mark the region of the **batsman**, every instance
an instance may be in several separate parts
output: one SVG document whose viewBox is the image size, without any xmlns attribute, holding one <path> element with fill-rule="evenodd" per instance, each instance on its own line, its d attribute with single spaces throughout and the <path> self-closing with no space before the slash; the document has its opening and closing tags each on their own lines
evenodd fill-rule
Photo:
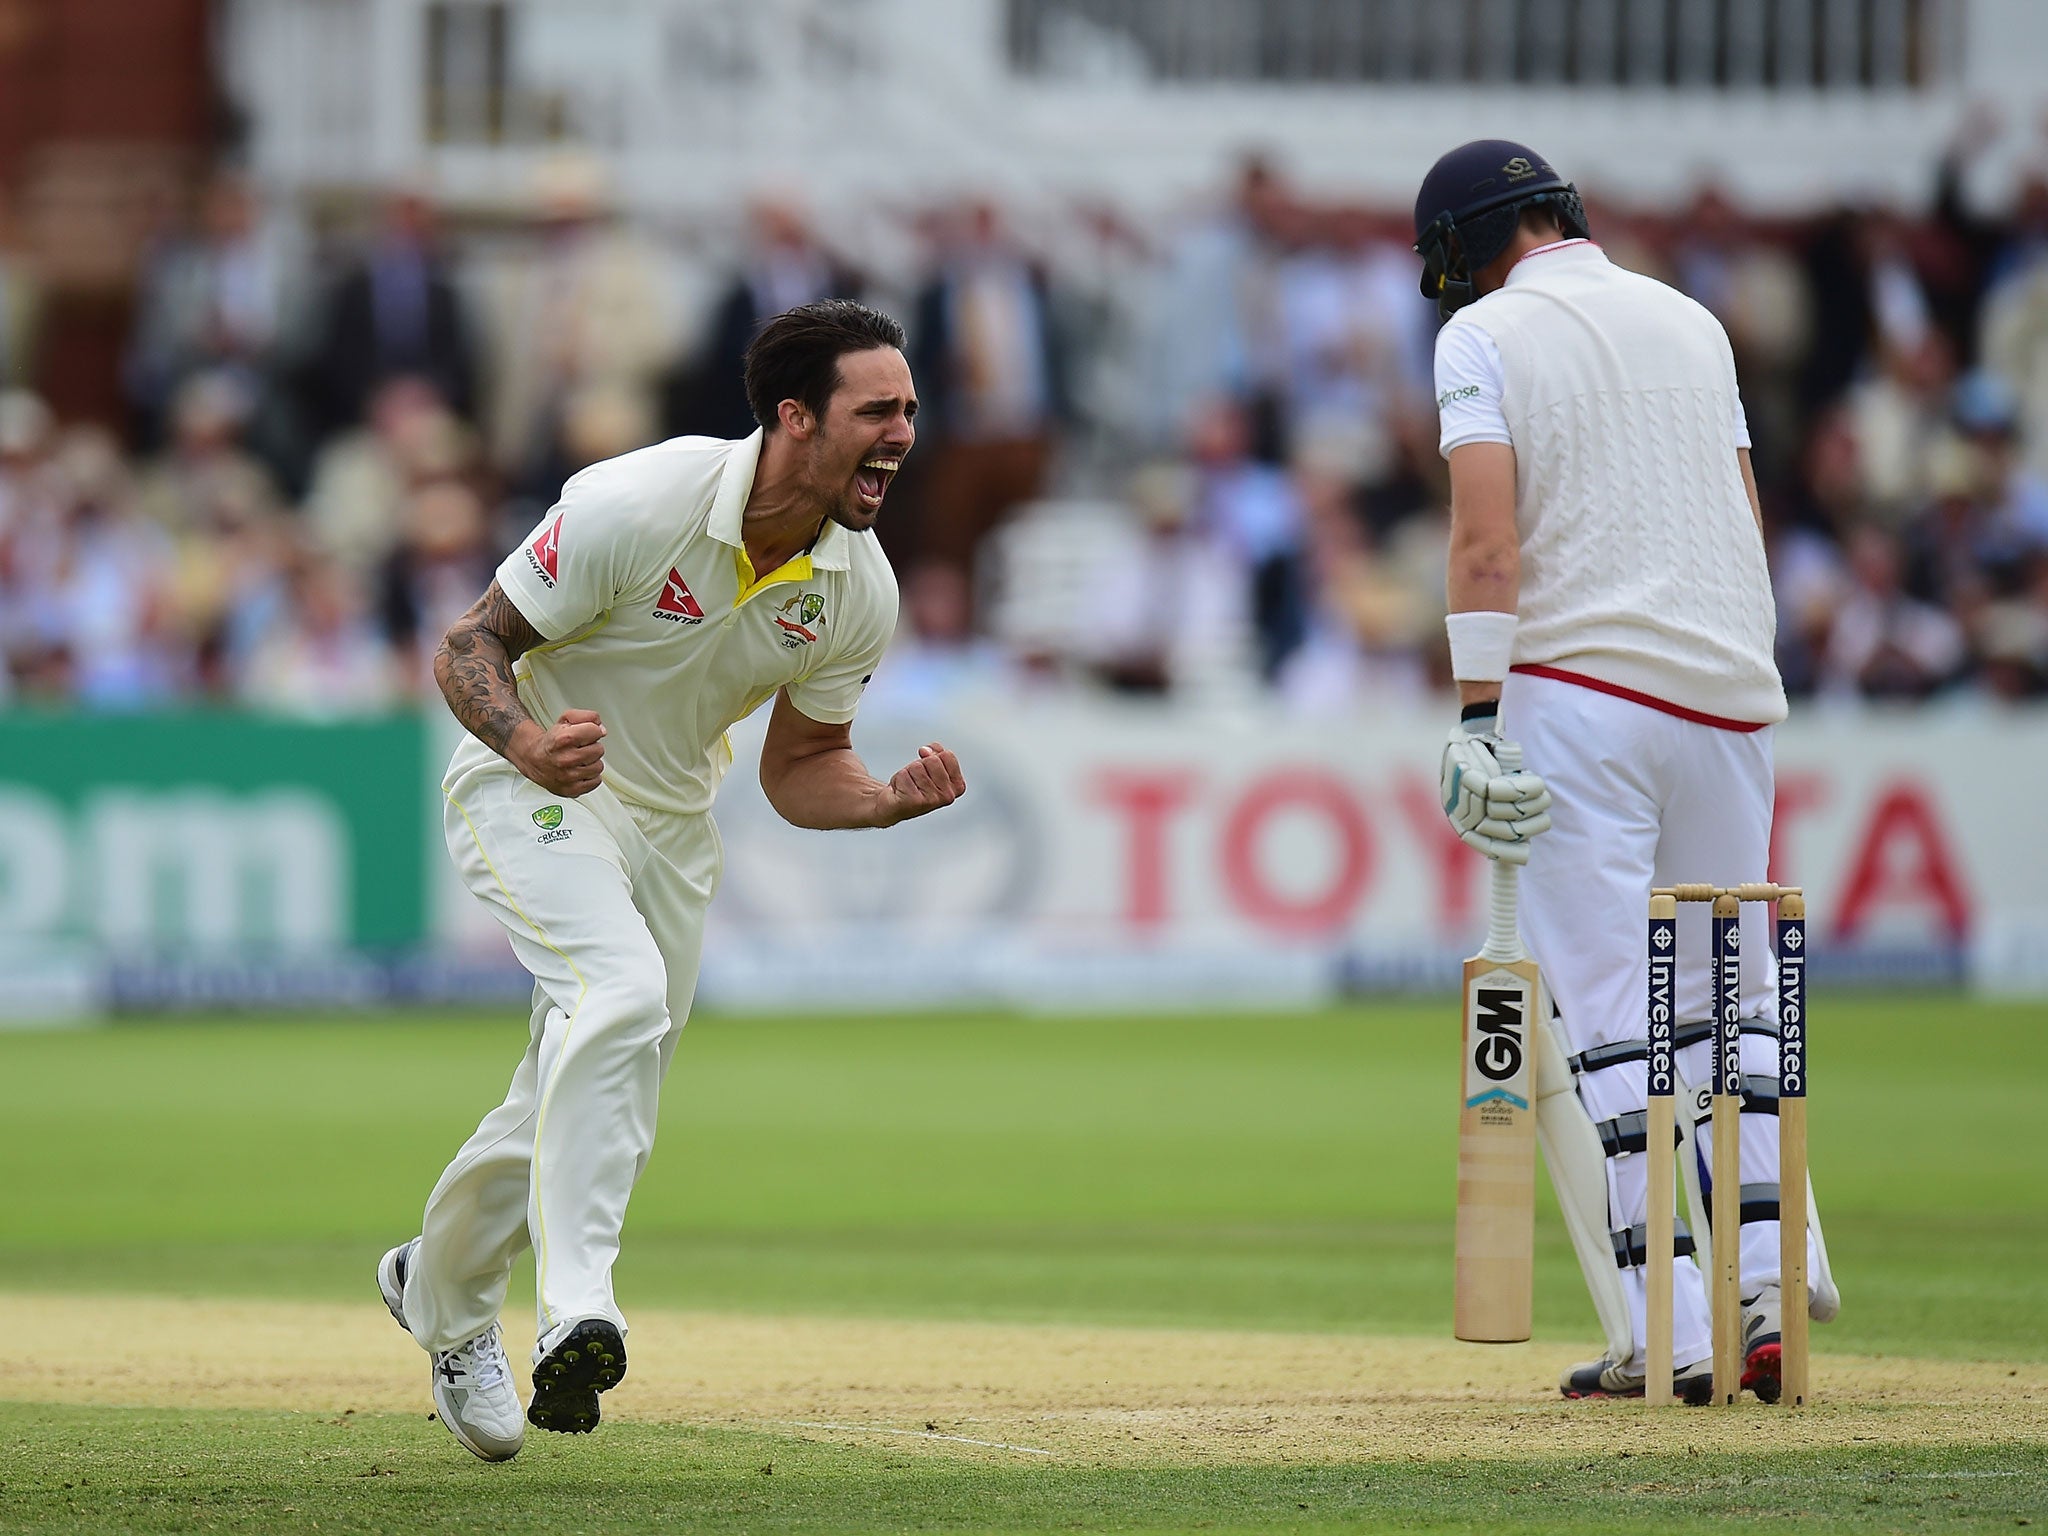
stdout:
<svg viewBox="0 0 2048 1536">
<path fill-rule="evenodd" d="M 1666 285 L 1616 266 L 1592 239 L 1578 191 L 1530 147 L 1486 139 L 1449 151 L 1427 173 L 1414 208 L 1423 290 L 1445 320 L 1435 347 L 1435 385 L 1452 496 L 1448 637 L 1463 710 L 1442 757 L 1445 810 L 1463 838 L 1492 857 L 1521 863 L 1519 924 L 1553 1007 L 1536 1049 L 1536 1130 L 1607 1342 L 1604 1358 L 1565 1369 L 1559 1385 L 1566 1398 L 1637 1397 L 1645 1392 L 1645 1265 L 1673 1264 L 1675 1395 L 1698 1404 L 1711 1395 L 1711 1323 L 1693 1235 L 1681 1222 L 1672 1254 L 1645 1252 L 1646 985 L 1641 916 L 1652 885 L 1766 879 L 1773 808 L 1772 728 L 1788 711 L 1774 657 L 1775 609 L 1732 349 L 1712 313 Z M 1766 911 L 1752 904 L 1743 915 L 1741 1178 L 1744 1388 L 1776 1400 L 1780 1347 L 1776 1003 Z M 1676 1004 L 1681 1146 L 1689 1206 L 1703 1246 L 1711 1159 L 1707 1098 L 1711 1016 L 1704 908 L 1684 910 Z M 1840 1304 L 1816 1217 L 1809 1220 L 1810 1317 L 1829 1321 Z"/>
<path fill-rule="evenodd" d="M 421 1235 L 386 1252 L 377 1276 L 386 1307 L 431 1357 L 431 1389 L 441 1421 L 464 1447 L 489 1462 L 517 1454 L 528 1422 L 546 1431 L 588 1433 L 601 1418 L 599 1397 L 625 1376 L 627 1324 L 612 1283 L 629 1196 L 652 1151 L 659 1091 L 694 998 L 708 906 L 724 862 L 711 804 L 733 756 L 726 729 L 772 699 L 758 773 L 768 801 L 790 823 L 823 830 L 888 827 L 952 804 L 967 787 L 955 755 L 936 742 L 886 780 L 870 774 L 851 746 L 851 720 L 896 624 L 897 583 L 873 532 L 889 485 L 913 443 L 918 404 L 895 321 L 855 303 L 830 300 L 783 312 L 758 332 L 745 357 L 744 387 L 761 429 L 742 441 L 681 437 L 585 468 L 442 643 L 435 670 L 452 711 L 467 730 L 444 779 L 444 835 L 461 878 L 503 927 L 534 983 L 528 1042 L 505 1098 L 458 1152 L 427 1199 Z M 538 1312 L 531 1399 L 523 1415 L 498 1322 L 514 1261 L 532 1247 Z"/>
</svg>

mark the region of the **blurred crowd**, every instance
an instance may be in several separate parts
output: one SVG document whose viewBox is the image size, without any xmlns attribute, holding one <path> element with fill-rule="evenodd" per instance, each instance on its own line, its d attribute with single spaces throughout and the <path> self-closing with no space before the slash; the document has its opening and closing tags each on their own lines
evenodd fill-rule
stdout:
<svg viewBox="0 0 2048 1536">
<path fill-rule="evenodd" d="M 418 189 L 396 189 L 354 217 L 309 218 L 224 169 L 139 258 L 117 421 L 60 421 L 35 392 L 38 273 L 0 236 L 0 697 L 119 710 L 201 699 L 318 714 L 377 709 L 430 693 L 437 638 L 578 467 L 675 433 L 746 434 L 738 359 L 763 318 L 822 295 L 862 296 L 905 320 L 923 406 L 919 446 L 889 494 L 881 529 L 904 584 L 904 631 L 875 688 L 901 703 L 996 687 L 1257 696 L 1312 710 L 1441 688 L 1445 494 L 1430 381 L 1434 312 L 1419 296 L 1406 213 L 1303 196 L 1276 165 L 1249 158 L 1208 207 L 1144 228 L 1103 207 L 1008 208 L 972 201 L 892 217 L 916 257 L 879 260 L 790 202 L 765 201 L 716 237 L 621 217 L 591 163 L 551 167 L 525 220 L 454 218 Z M 1843 205 L 1767 220 L 1706 187 L 1683 209 L 1647 213 L 1588 198 L 1594 235 L 1617 261 L 1675 282 L 1728 326 L 1742 380 L 1780 605 L 1780 659 L 1794 696 L 2023 699 L 2048 694 L 2048 178 L 1988 212 L 1963 194 L 1982 130 L 1962 135 L 1922 211 Z"/>
</svg>

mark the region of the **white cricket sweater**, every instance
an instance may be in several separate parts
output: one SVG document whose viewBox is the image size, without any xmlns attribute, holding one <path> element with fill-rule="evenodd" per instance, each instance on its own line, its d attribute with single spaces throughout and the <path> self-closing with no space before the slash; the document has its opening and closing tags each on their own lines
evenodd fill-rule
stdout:
<svg viewBox="0 0 2048 1536">
<path fill-rule="evenodd" d="M 1515 264 L 1504 287 L 1461 310 L 1444 328 L 1439 355 L 1458 327 L 1477 327 L 1492 343 L 1500 364 L 1500 409 L 1516 454 L 1521 581 L 1513 664 L 1557 667 L 1700 714 L 1751 724 L 1775 724 L 1788 712 L 1774 657 L 1775 605 L 1764 549 L 1742 482 L 1733 435 L 1742 418 L 1732 355 L 1722 326 L 1703 306 L 1660 282 L 1616 267 L 1595 244 L 1574 242 L 1543 249 Z"/>
</svg>

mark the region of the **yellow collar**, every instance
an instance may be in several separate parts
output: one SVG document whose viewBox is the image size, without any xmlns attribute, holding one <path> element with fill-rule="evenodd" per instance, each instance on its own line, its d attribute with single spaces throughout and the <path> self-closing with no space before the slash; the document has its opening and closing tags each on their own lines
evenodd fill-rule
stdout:
<svg viewBox="0 0 2048 1536">
<path fill-rule="evenodd" d="M 758 470 L 765 434 L 759 428 L 746 439 L 735 441 L 725 463 L 706 525 L 710 536 L 735 548 L 742 557 L 742 597 L 751 589 L 752 565 L 744 559 L 743 513 Z M 838 523 L 827 519 L 807 554 L 787 563 L 755 586 L 781 579 L 806 580 L 817 570 L 845 571 L 851 567 L 851 534 Z M 805 566 L 800 575 L 792 573 L 800 562 Z"/>
<path fill-rule="evenodd" d="M 801 553 L 764 576 L 758 577 L 743 545 L 732 550 L 738 582 L 738 595 L 735 600 L 736 607 L 764 588 L 783 582 L 803 582 L 813 578 L 815 563 L 811 552 Z"/>
</svg>

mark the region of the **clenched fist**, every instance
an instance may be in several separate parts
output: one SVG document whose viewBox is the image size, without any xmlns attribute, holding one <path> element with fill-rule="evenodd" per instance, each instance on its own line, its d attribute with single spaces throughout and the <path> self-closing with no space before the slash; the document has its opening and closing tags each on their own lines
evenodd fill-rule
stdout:
<svg viewBox="0 0 2048 1536">
<path fill-rule="evenodd" d="M 921 747 L 916 760 L 893 775 L 878 798 L 876 825 L 886 826 L 919 816 L 952 803 L 965 793 L 965 781 L 955 755 L 936 741 Z"/>
<path fill-rule="evenodd" d="M 523 722 L 507 744 L 506 757 L 529 780 L 552 793 L 572 799 L 584 795 L 601 782 L 604 727 L 596 711 L 571 709 L 563 711 L 553 727 L 543 727 L 537 722 Z"/>
</svg>

